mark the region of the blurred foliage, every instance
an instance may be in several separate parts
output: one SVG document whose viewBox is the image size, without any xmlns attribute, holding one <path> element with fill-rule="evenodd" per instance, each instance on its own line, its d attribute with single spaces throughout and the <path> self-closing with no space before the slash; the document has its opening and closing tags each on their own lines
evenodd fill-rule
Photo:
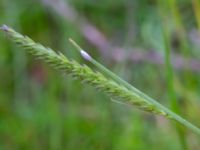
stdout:
<svg viewBox="0 0 200 150">
<path fill-rule="evenodd" d="M 80 83 L 67 76 L 63 77 L 55 71 L 28 55 L 22 50 L 6 40 L 5 36 L 1 33 L 0 38 L 0 149 L 12 150 L 17 149 L 67 149 L 72 150 L 76 149 L 123 150 L 141 150 L 146 149 L 153 150 L 157 149 L 164 150 L 181 150 L 181 146 L 175 129 L 168 120 L 141 112 L 131 107 L 111 102 L 108 97 L 88 86 L 84 86 Z M 199 0 L 176 0 L 162 1 L 162 6 L 155 0 L 103 0 L 99 2 L 90 0 L 73 0 L 64 2 L 71 4 L 80 15 L 84 17 L 98 28 L 107 37 L 113 45 L 135 49 L 141 49 L 145 52 L 156 52 L 164 56 L 164 43 L 161 29 L 166 28 L 169 32 L 171 49 L 172 53 L 180 54 L 187 58 L 200 60 L 200 53 L 198 43 L 191 39 L 191 34 L 195 32 L 198 36 L 198 24 L 195 12 L 192 3 Z M 33 39 L 56 50 L 61 51 L 71 58 L 75 59 L 80 62 L 84 62 L 69 43 L 67 40 L 69 36 L 77 41 L 90 52 L 97 59 L 141 90 L 153 97 L 157 99 L 166 106 L 170 103 L 166 77 L 167 71 L 164 66 L 156 65 L 146 62 L 129 62 L 106 61 L 99 52 L 85 39 L 76 25 L 65 19 L 50 7 L 44 6 L 41 0 L 0 0 L 0 24 L 7 24 L 20 32 L 29 36 Z M 199 72 L 194 72 L 184 67 L 184 70 L 174 70 L 174 76 L 173 83 L 181 114 L 200 127 L 199 113 L 200 115 L 200 83 Z M 186 132 L 186 138 L 188 149 L 199 149 L 199 137 L 187 130 Z M 162 10 L 167 21 L 162 25 Z M 126 49 L 125 53 L 130 50 Z"/>
</svg>

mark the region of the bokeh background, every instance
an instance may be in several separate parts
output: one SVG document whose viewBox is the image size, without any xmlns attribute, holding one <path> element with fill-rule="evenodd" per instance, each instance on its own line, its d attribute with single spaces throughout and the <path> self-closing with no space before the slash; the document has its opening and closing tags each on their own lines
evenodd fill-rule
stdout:
<svg viewBox="0 0 200 150">
<path fill-rule="evenodd" d="M 55 50 L 60 51 L 70 58 L 86 64 L 95 69 L 92 65 L 84 61 L 69 42 L 67 38 L 71 37 L 97 60 L 142 91 L 200 127 L 200 26 L 200 0 L 103 0 L 99 1 L 89 0 L 0 0 L 0 24 L 6 24 L 36 41 Z M 123 105 L 110 101 L 109 97 L 87 85 L 82 85 L 79 81 L 75 81 L 70 77 L 62 75 L 38 60 L 29 55 L 22 49 L 17 47 L 7 39 L 5 35 L 1 32 L 0 37 L 0 149 L 4 150 L 25 149 L 42 150 L 46 149 L 55 150 L 65 149 L 70 150 L 156 150 L 198 150 L 200 146 L 200 138 L 190 130 L 175 124 L 164 118 L 145 113 L 130 106 Z"/>
</svg>

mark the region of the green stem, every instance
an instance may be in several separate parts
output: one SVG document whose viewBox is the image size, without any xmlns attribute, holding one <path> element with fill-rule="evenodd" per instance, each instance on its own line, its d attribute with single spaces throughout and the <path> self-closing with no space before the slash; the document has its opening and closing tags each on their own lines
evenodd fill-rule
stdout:
<svg viewBox="0 0 200 150">
<path fill-rule="evenodd" d="M 168 32 L 166 30 L 166 26 L 164 31 L 164 29 L 162 29 L 163 33 L 164 44 L 165 48 L 165 60 L 166 70 L 167 80 L 168 88 L 168 92 L 170 103 L 171 108 L 174 112 L 179 113 L 180 113 L 180 110 L 178 106 L 177 99 L 175 93 L 173 82 L 173 71 L 171 63 L 170 52 L 170 46 Z M 187 147 L 186 136 L 184 131 L 183 128 L 182 128 L 175 123 L 174 125 L 177 130 L 177 131 L 181 145 L 183 150 L 187 150 L 188 149 Z"/>
<path fill-rule="evenodd" d="M 168 117 L 178 122 L 194 131 L 196 133 L 200 135 L 200 129 L 185 119 L 175 113 L 166 107 L 162 105 L 158 102 L 145 94 L 127 82 L 112 72 L 110 70 L 106 68 L 95 60 L 90 56 L 90 60 L 89 61 L 93 64 L 101 71 L 106 75 L 108 76 L 115 81 L 120 84 L 124 86 L 133 92 L 138 94 L 138 96 L 148 101 L 154 105 L 158 108 L 164 111 L 164 112 L 168 114 Z M 79 52 L 83 51 L 83 49 L 76 43 L 71 39 L 68 40 L 76 47 Z"/>
</svg>

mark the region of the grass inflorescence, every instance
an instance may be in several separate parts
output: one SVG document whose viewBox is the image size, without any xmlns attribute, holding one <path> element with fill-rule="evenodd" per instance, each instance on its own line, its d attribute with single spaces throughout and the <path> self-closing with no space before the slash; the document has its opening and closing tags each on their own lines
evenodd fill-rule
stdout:
<svg viewBox="0 0 200 150">
<path fill-rule="evenodd" d="M 4 24 L 1 28 L 2 32 L 3 31 L 7 34 L 9 39 L 14 42 L 21 47 L 25 49 L 30 53 L 40 59 L 44 61 L 50 65 L 54 68 L 64 73 L 68 74 L 77 79 L 81 81 L 85 84 L 86 83 L 108 94 L 111 98 L 119 100 L 125 103 L 133 105 L 144 111 L 164 116 L 171 119 L 175 120 L 185 126 L 191 129 L 195 132 L 200 135 L 200 129 L 181 117 L 162 105 L 153 99 L 149 97 L 122 79 L 107 69 L 91 57 L 87 60 L 90 61 L 106 75 L 106 76 L 99 72 L 96 72 L 89 68 L 88 66 L 79 64 L 79 63 L 73 60 L 70 60 L 61 53 L 57 53 L 51 49 L 43 46 L 35 42 L 31 39 L 18 33 L 11 28 L 5 25 Z M 79 50 L 83 53 L 86 51 Z M 105 77 L 109 75 L 110 78 Z"/>
</svg>

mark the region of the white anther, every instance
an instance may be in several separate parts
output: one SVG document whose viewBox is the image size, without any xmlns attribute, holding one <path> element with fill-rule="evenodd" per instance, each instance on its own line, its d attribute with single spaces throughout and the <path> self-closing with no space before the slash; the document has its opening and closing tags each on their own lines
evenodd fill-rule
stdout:
<svg viewBox="0 0 200 150">
<path fill-rule="evenodd" d="M 82 50 L 80 52 L 82 57 L 87 60 L 90 61 L 91 61 L 92 58 L 86 51 Z"/>
</svg>

